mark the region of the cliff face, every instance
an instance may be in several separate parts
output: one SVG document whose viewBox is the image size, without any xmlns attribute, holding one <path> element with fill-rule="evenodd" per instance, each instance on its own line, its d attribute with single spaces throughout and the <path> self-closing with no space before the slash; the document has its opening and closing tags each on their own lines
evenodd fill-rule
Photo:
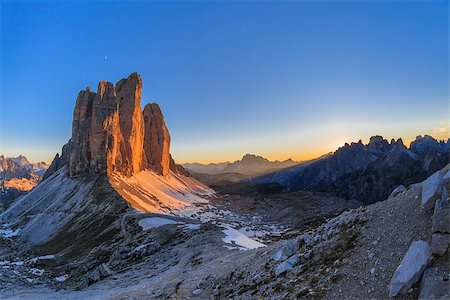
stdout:
<svg viewBox="0 0 450 300">
<path fill-rule="evenodd" d="M 138 73 L 133 73 L 128 78 L 120 80 L 115 85 L 109 82 L 103 81 L 99 83 L 97 93 L 88 88 L 80 92 L 77 98 L 73 116 L 72 131 L 72 137 L 64 147 L 61 156 L 57 155 L 45 177 L 46 178 L 66 164 L 69 168 L 69 173 L 71 177 L 94 172 L 120 173 L 128 177 L 145 169 L 150 169 L 161 175 L 167 176 L 170 170 L 177 172 L 181 171 L 171 159 L 170 150 L 170 134 L 164 122 L 164 118 L 158 105 L 154 103 L 146 105 L 144 111 L 141 110 L 142 80 Z"/>
</svg>

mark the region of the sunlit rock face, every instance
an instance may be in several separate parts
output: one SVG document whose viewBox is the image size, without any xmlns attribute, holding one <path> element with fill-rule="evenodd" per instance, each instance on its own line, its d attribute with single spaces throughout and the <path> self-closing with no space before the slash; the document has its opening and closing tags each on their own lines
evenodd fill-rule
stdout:
<svg viewBox="0 0 450 300">
<path fill-rule="evenodd" d="M 129 177 L 147 168 L 152 170 L 161 175 L 167 176 L 170 170 L 178 173 L 179 170 L 171 158 L 170 153 L 170 136 L 160 109 L 157 104 L 149 104 L 145 108 L 143 113 L 141 109 L 142 79 L 138 73 L 133 73 L 128 78 L 120 80 L 115 85 L 109 82 L 103 81 L 99 83 L 97 93 L 93 92 L 89 88 L 79 93 L 74 110 L 72 128 L 72 136 L 68 143 L 64 146 L 62 155 L 56 157 L 46 176 L 47 177 L 65 165 L 69 165 L 69 173 L 72 177 L 93 172 L 101 173 L 105 172 L 112 173 L 116 172 Z"/>
<path fill-rule="evenodd" d="M 164 118 L 158 105 L 154 103 L 146 105 L 144 109 L 145 130 L 144 143 L 145 154 L 148 165 L 151 169 L 155 170 L 156 172 L 165 176 L 169 173 L 170 167 L 170 135 L 165 123 Z"/>
</svg>

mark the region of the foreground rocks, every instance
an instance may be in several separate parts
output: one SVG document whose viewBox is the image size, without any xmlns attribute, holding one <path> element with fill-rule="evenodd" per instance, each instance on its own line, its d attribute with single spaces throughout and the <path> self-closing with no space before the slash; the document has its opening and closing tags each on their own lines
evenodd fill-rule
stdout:
<svg viewBox="0 0 450 300">
<path fill-rule="evenodd" d="M 393 297 L 399 294 L 403 294 L 407 292 L 412 286 L 420 280 L 422 273 L 425 269 L 427 265 L 431 255 L 431 251 L 430 247 L 427 242 L 423 241 L 414 241 L 411 245 L 402 261 L 400 265 L 395 272 L 391 280 L 389 287 L 389 296 Z"/>
<path fill-rule="evenodd" d="M 441 195 L 442 190 L 443 186 L 442 181 L 443 177 L 441 171 L 437 171 L 431 176 L 425 180 L 422 184 L 422 195 L 421 204 L 423 208 L 427 210 L 431 210 L 434 206 L 435 202 Z"/>
<path fill-rule="evenodd" d="M 400 185 L 396 188 L 395 188 L 389 196 L 388 199 L 390 199 L 397 196 L 397 195 L 406 191 L 406 187 L 404 185 Z"/>
<path fill-rule="evenodd" d="M 425 210 L 430 210 L 434 208 L 432 219 L 432 227 L 431 248 L 426 241 L 417 241 L 413 242 L 398 268 L 392 278 L 389 287 L 389 294 L 391 297 L 409 292 L 411 287 L 419 280 L 424 272 L 420 288 L 420 299 L 448 299 L 450 292 L 447 284 L 442 278 L 438 278 L 434 269 L 430 268 L 426 269 L 430 261 L 431 254 L 435 257 L 444 256 L 447 252 L 449 245 L 450 221 L 450 209 L 448 188 L 449 164 L 442 170 L 436 172 L 418 186 L 422 188 L 421 207 Z"/>
<path fill-rule="evenodd" d="M 449 288 L 448 284 L 435 268 L 428 268 L 424 273 L 421 281 L 420 288 L 419 300 L 428 300 L 432 299 L 436 300 L 440 299 L 444 300 L 449 298 Z"/>
</svg>

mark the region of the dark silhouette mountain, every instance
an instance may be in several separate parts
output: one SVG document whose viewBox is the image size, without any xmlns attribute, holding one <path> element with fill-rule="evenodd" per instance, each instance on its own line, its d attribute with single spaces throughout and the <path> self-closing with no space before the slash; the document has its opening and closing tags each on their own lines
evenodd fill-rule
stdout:
<svg viewBox="0 0 450 300">
<path fill-rule="evenodd" d="M 369 144 L 365 145 L 360 141 L 356 143 L 346 144 L 330 155 L 286 169 L 252 179 L 252 184 L 273 183 L 278 183 L 284 186 L 288 191 L 303 190 L 312 190 L 331 193 L 338 196 L 367 203 L 371 203 L 385 199 L 395 187 L 401 184 L 407 185 L 411 183 L 421 181 L 434 172 L 444 167 L 449 161 L 449 152 L 450 142 L 437 141 L 430 136 L 418 136 L 409 149 L 405 147 L 401 139 L 389 142 L 380 136 L 375 136 L 370 138 Z"/>
</svg>

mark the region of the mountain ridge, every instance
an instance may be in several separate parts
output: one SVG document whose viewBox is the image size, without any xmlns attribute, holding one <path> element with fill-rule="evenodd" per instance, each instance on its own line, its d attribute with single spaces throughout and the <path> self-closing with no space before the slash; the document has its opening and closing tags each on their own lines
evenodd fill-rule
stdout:
<svg viewBox="0 0 450 300">
<path fill-rule="evenodd" d="M 401 184 L 408 184 L 414 180 L 419 181 L 424 179 L 432 173 L 448 164 L 450 145 L 450 141 L 439 141 L 428 135 L 419 136 L 411 144 L 409 149 L 404 145 L 402 139 L 396 140 L 392 139 L 390 143 L 380 136 L 372 136 L 367 144 L 363 144 L 361 140 L 344 145 L 331 154 L 315 160 L 251 179 L 252 184 L 277 183 L 285 187 L 290 191 L 301 190 L 314 190 L 333 193 L 339 196 L 343 196 L 347 199 L 353 199 L 366 203 L 370 203 L 387 198 L 392 189 Z M 361 199 L 367 196 L 365 192 L 360 191 L 366 189 L 367 184 L 364 180 L 375 181 L 371 186 L 380 191 L 374 192 L 379 196 L 374 196 L 369 199 Z M 416 174 L 411 179 L 403 169 L 416 169 L 409 171 Z M 380 168 L 385 165 L 391 169 L 383 173 Z M 391 176 L 400 178 L 390 181 L 386 179 Z M 358 186 L 353 185 L 354 180 L 360 180 Z M 379 183 L 384 181 L 388 184 L 384 186 Z M 421 162 L 415 165 L 413 161 Z"/>
<path fill-rule="evenodd" d="M 207 164 L 195 163 L 185 163 L 181 165 L 186 168 L 186 169 L 196 173 L 203 173 L 213 175 L 213 174 L 234 173 L 239 173 L 248 176 L 253 176 L 292 166 L 301 163 L 295 161 L 290 158 L 283 161 L 275 160 L 276 161 L 271 161 L 261 156 L 253 154 L 245 154 L 241 159 L 233 162 L 211 163 Z"/>
</svg>

